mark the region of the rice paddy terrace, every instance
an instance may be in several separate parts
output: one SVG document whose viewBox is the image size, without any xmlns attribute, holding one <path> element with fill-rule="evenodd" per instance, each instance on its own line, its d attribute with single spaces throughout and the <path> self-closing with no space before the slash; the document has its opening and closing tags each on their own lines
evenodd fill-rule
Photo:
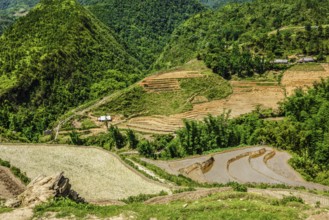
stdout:
<svg viewBox="0 0 329 220">
<path fill-rule="evenodd" d="M 192 107 L 188 110 L 172 114 L 149 114 L 141 112 L 135 115 L 126 116 L 108 111 L 113 118 L 113 124 L 123 129 L 131 129 L 142 133 L 159 134 L 163 134 L 172 133 L 183 126 L 183 119 L 201 120 L 209 114 L 216 116 L 222 114 L 224 111 L 231 110 L 231 117 L 236 117 L 243 114 L 249 113 L 257 107 L 278 109 L 278 102 L 282 101 L 285 97 L 291 95 L 296 88 L 306 88 L 312 86 L 314 82 L 329 77 L 329 64 L 299 64 L 284 72 L 281 83 L 272 79 L 268 80 L 264 79 L 260 80 L 233 80 L 229 82 L 232 92 L 225 98 L 210 100 L 196 92 L 187 99 L 183 104 L 187 103 Z M 200 70 L 196 69 L 183 68 L 153 75 L 146 78 L 138 84 L 149 94 L 171 94 L 168 99 L 173 99 L 180 96 L 182 89 L 180 81 L 184 79 L 197 79 L 203 80 L 207 75 L 201 74 L 205 67 Z M 88 107 L 88 111 L 82 110 L 81 113 L 76 112 L 77 115 L 83 115 L 88 118 L 94 123 L 94 127 L 86 130 L 92 135 L 107 131 L 105 124 L 97 121 L 97 112 L 100 107 L 112 102 L 112 98 L 105 98 L 93 106 Z M 73 127 L 81 129 L 81 122 L 76 120 L 71 122 Z M 162 112 L 166 112 L 162 103 L 155 103 L 153 108 L 164 108 Z M 116 98 L 120 96 L 119 92 L 115 97 Z M 68 133 L 62 130 L 62 134 Z M 206 90 L 211 88 L 203 88 Z"/>
<path fill-rule="evenodd" d="M 265 108 L 277 109 L 278 103 L 284 99 L 287 95 L 291 95 L 296 88 L 306 88 L 312 86 L 315 81 L 319 81 L 320 79 L 329 77 L 329 64 L 322 64 L 317 66 L 316 70 L 304 68 L 303 67 L 289 70 L 284 73 L 281 84 L 271 81 L 261 81 L 243 80 L 230 82 L 233 92 L 231 95 L 226 98 L 219 100 L 206 101 L 194 104 L 192 110 L 182 113 L 167 116 L 159 115 L 135 117 L 119 125 L 122 128 L 130 128 L 134 130 L 149 133 L 170 133 L 178 129 L 183 126 L 182 120 L 186 119 L 201 120 L 209 114 L 216 115 L 220 115 L 226 110 L 231 110 L 231 116 L 234 117 L 251 112 L 258 106 Z M 166 86 L 166 79 L 173 80 L 173 77 L 177 77 L 182 73 L 176 72 L 170 72 L 157 77 L 153 75 L 150 79 L 146 78 L 141 85 L 149 92 L 164 92 L 166 89 L 175 91 L 180 89 L 176 82 L 174 87 L 171 80 Z M 157 87 L 159 81 L 161 81 L 161 86 Z M 196 73 L 193 77 L 199 77 Z M 154 80 L 157 83 L 153 84 Z"/>
<path fill-rule="evenodd" d="M 165 170 L 169 173 L 176 175 L 181 174 L 186 176 L 199 182 L 216 183 L 222 183 L 224 184 L 229 182 L 250 183 L 285 184 L 289 186 L 304 187 L 308 189 L 329 190 L 329 187 L 314 183 L 307 182 L 288 164 L 288 160 L 292 157 L 288 153 L 274 150 L 273 148 L 267 147 L 249 147 L 218 153 L 212 155 L 202 156 L 170 161 L 156 161 L 147 159 L 143 159 L 147 162 L 151 163 Z M 202 169 L 202 164 L 207 164 L 206 169 Z M 211 164 L 208 162 L 211 157 Z M 201 170 L 199 168 L 201 164 Z"/>
<path fill-rule="evenodd" d="M 65 176 L 69 178 L 73 188 L 83 197 L 90 202 L 104 202 L 126 198 L 133 195 L 146 194 L 156 194 L 163 190 L 169 192 L 169 187 L 154 181 L 150 180 L 123 163 L 117 156 L 106 151 L 97 148 L 77 147 L 58 145 L 13 145 L 0 145 L 0 158 L 9 161 L 12 165 L 20 168 L 29 178 L 33 179 L 41 174 L 49 176 L 63 171 Z M 0 171 L 0 187 L 7 182 L 3 177 Z"/>
</svg>

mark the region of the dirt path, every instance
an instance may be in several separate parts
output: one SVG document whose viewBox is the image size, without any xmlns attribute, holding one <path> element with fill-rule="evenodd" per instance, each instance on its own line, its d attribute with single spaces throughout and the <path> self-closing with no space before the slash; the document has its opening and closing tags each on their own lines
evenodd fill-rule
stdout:
<svg viewBox="0 0 329 220">
<path fill-rule="evenodd" d="M 140 170 L 146 173 L 146 174 L 159 181 L 162 183 L 166 183 L 166 180 L 161 178 L 158 176 L 153 172 L 141 165 L 140 164 L 133 161 L 129 159 L 128 160 L 136 166 L 138 170 Z"/>
</svg>

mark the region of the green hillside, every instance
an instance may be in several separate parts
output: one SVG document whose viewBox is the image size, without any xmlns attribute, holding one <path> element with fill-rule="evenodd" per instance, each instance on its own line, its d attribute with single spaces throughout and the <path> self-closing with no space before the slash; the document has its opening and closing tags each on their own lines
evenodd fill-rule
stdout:
<svg viewBox="0 0 329 220">
<path fill-rule="evenodd" d="M 249 3 L 228 5 L 215 11 L 209 11 L 200 13 L 187 21 L 178 28 L 174 32 L 169 43 L 160 57 L 155 64 L 155 68 L 168 68 L 178 65 L 196 57 L 205 61 L 207 65 L 217 72 L 228 78 L 234 74 L 241 76 L 252 75 L 254 72 L 261 73 L 271 68 L 270 61 L 276 58 L 285 58 L 291 55 L 301 54 L 322 57 L 329 54 L 329 44 L 328 40 L 329 34 L 329 19 L 327 15 L 329 10 L 329 1 L 308 1 L 304 0 L 294 1 L 290 0 L 282 1 L 274 0 L 270 1 L 260 0 L 256 0 Z M 282 28 L 286 31 L 275 31 Z"/>
<path fill-rule="evenodd" d="M 25 17 L 17 21 L 0 39 L 0 126 L 17 132 L 21 132 L 30 139 L 36 140 L 39 133 L 48 126 L 50 122 L 70 108 L 89 100 L 99 97 L 114 90 L 126 87 L 142 75 L 143 66 L 126 52 L 123 46 L 118 43 L 115 37 L 109 29 L 95 18 L 74 0 L 43 0 Z"/>
<path fill-rule="evenodd" d="M 99 19 L 110 27 L 113 28 L 128 46 L 130 52 L 146 66 L 150 66 L 161 52 L 175 28 L 191 16 L 205 9 L 195 0 L 168 0 L 166 1 L 158 0 L 103 0 L 96 3 L 93 1 L 83 1 L 88 5 L 87 8 Z"/>
<path fill-rule="evenodd" d="M 171 0 L 167 1 L 153 0 L 142 1 L 140 0 L 135 1 L 129 0 L 78 0 L 87 8 L 99 19 L 108 26 L 115 31 L 128 47 L 130 53 L 148 68 L 157 58 L 168 41 L 169 37 L 176 27 L 193 15 L 206 9 L 196 0 L 181 0 L 177 1 Z M 6 1 L 0 4 L 0 34 L 17 19 L 20 10 L 28 10 L 36 4 L 39 0 L 18 0 L 16 1 Z"/>
</svg>

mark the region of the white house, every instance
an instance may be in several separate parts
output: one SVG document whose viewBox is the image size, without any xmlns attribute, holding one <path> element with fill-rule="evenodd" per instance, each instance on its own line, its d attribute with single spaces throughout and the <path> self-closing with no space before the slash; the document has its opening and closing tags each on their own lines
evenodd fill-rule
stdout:
<svg viewBox="0 0 329 220">
<path fill-rule="evenodd" d="M 112 120 L 111 116 L 102 116 L 98 118 L 98 121 L 101 122 L 112 121 Z"/>
</svg>

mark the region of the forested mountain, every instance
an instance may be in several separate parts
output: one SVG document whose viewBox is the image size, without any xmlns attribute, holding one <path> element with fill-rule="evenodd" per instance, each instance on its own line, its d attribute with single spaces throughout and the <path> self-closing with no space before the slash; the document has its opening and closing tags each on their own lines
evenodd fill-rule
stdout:
<svg viewBox="0 0 329 220">
<path fill-rule="evenodd" d="M 193 15 L 206 9 L 196 0 L 168 0 L 166 1 L 156 0 L 77 0 L 86 7 L 99 19 L 117 33 L 122 40 L 126 42 L 130 53 L 148 67 L 153 63 L 161 52 L 168 41 L 170 36 L 176 27 Z M 8 27 L 15 19 L 14 13 L 21 8 L 28 8 L 33 6 L 40 0 L 23 0 L 9 1 L 5 0 L 0 6 L 4 10 L 0 11 L 0 35 L 4 28 Z"/>
<path fill-rule="evenodd" d="M 227 78 L 234 74 L 241 76 L 252 75 L 254 72 L 261 73 L 270 68 L 270 61 L 276 58 L 285 58 L 292 55 L 300 54 L 324 57 L 322 56 L 329 53 L 329 45 L 328 41 L 329 33 L 329 1 L 287 0 L 283 1 L 275 0 L 270 1 L 264 0 L 256 0 L 242 4 L 231 4 L 219 9 L 216 11 L 208 11 L 200 13 L 187 21 L 175 30 L 169 43 L 155 65 L 156 68 L 168 68 L 185 62 L 192 58 L 197 57 L 204 60 L 212 69 Z"/>
<path fill-rule="evenodd" d="M 99 19 L 110 27 L 114 29 L 127 44 L 130 52 L 144 64 L 149 67 L 161 52 L 175 28 L 191 16 L 205 9 L 203 7 L 197 0 L 169 0 L 165 1 L 161 0 L 103 0 L 101 1 L 85 1 L 89 10 Z"/>
<path fill-rule="evenodd" d="M 51 121 L 71 107 L 77 106 L 87 100 L 93 99 L 116 89 L 125 87 L 141 76 L 143 66 L 126 52 L 123 46 L 119 44 L 111 31 L 84 8 L 74 0 L 42 0 L 27 16 L 17 21 L 5 34 L 0 37 L 0 126 L 18 132 L 31 139 L 37 138 L 37 134 L 47 127 Z"/>
</svg>

